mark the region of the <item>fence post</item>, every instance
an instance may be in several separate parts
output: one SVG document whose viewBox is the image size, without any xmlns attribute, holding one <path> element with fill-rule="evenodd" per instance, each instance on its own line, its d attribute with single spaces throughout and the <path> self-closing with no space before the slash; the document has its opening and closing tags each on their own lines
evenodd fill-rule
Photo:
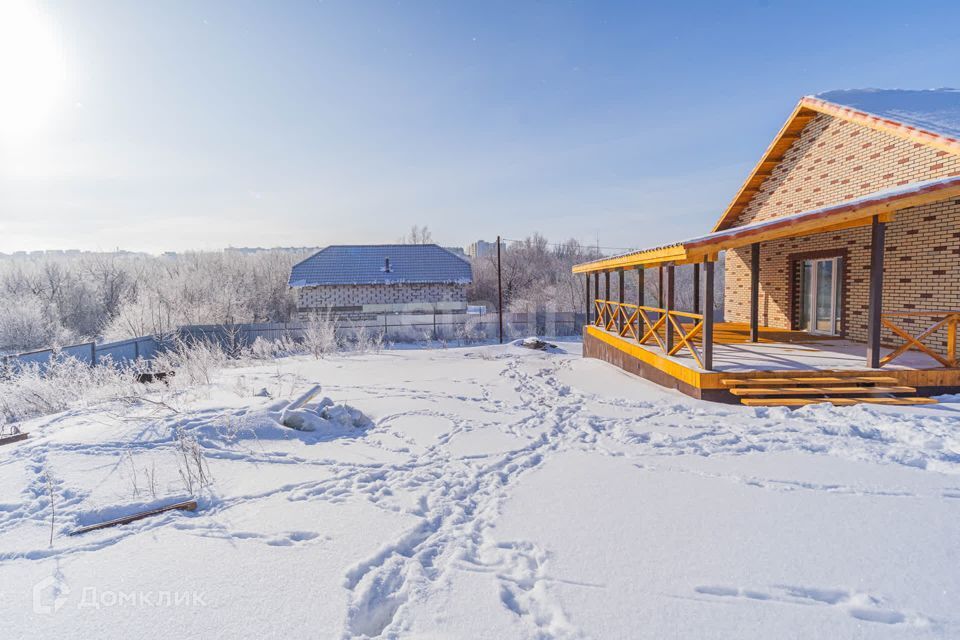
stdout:
<svg viewBox="0 0 960 640">
<path fill-rule="evenodd" d="M 953 366 L 957 366 L 958 362 L 957 353 L 957 326 L 960 315 L 954 314 L 951 319 L 948 325 L 947 336 L 947 355 Z"/>
<path fill-rule="evenodd" d="M 95 341 L 90 343 L 91 349 L 91 366 L 95 366 L 96 364 L 96 345 Z"/>
</svg>

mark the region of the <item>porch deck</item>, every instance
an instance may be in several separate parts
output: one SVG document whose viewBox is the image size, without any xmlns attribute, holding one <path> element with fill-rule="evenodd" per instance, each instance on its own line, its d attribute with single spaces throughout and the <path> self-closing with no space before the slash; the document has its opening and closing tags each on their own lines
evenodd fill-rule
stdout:
<svg viewBox="0 0 960 640">
<path fill-rule="evenodd" d="M 584 355 L 605 360 L 642 377 L 698 398 L 734 402 L 740 401 L 728 391 L 730 386 L 723 381 L 733 379 L 831 376 L 841 378 L 880 375 L 897 379 L 898 384 L 916 387 L 919 395 L 933 395 L 960 390 L 960 368 L 946 368 L 924 353 L 909 351 L 879 370 L 866 367 L 866 344 L 837 338 L 812 335 L 805 332 L 759 327 L 759 342 L 749 342 L 749 325 L 742 323 L 716 323 L 714 331 L 713 368 L 709 371 L 701 368 L 686 348 L 669 357 L 654 343 L 644 344 L 618 335 L 615 331 L 592 325 L 584 330 Z"/>
<path fill-rule="evenodd" d="M 717 323 L 714 335 L 714 371 L 724 372 L 747 371 L 784 371 L 865 370 L 866 354 L 866 344 L 829 336 L 814 335 L 807 332 L 759 327 L 759 342 L 751 343 L 749 339 L 749 325 L 745 323 Z M 895 361 L 884 367 L 883 371 L 902 369 L 941 369 L 941 365 L 928 355 L 912 351 L 902 355 Z M 703 371 L 686 351 L 682 351 L 670 358 L 687 367 Z M 881 348 L 881 354 L 885 355 L 894 350 Z"/>
</svg>

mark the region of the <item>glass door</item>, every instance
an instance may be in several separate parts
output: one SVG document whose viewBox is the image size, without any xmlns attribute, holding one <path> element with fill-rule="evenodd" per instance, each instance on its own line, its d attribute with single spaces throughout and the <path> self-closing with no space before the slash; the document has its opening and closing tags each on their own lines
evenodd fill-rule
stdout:
<svg viewBox="0 0 960 640">
<path fill-rule="evenodd" d="M 831 335 L 837 334 L 839 329 L 839 262 L 838 258 L 804 260 L 801 277 L 801 329 L 820 334 Z"/>
</svg>

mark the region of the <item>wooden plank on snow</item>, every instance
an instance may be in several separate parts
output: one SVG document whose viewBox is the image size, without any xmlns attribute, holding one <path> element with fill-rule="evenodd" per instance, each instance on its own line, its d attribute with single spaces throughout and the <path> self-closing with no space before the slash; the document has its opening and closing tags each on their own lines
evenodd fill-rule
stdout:
<svg viewBox="0 0 960 640">
<path fill-rule="evenodd" d="M 188 500 L 137 513 L 103 522 L 84 526 L 72 531 L 69 535 L 77 535 L 91 531 L 125 524 L 173 510 L 183 510 L 192 511 L 197 508 L 197 503 L 193 500 Z"/>
<path fill-rule="evenodd" d="M 17 442 L 25 439 L 30 435 L 26 432 L 25 432 L 3 437 L 0 437 L 0 446 Z"/>
</svg>

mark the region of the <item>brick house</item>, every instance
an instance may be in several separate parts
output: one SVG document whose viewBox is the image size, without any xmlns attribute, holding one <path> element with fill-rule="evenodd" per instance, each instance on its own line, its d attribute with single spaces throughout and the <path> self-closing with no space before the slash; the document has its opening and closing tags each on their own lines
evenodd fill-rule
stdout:
<svg viewBox="0 0 960 640">
<path fill-rule="evenodd" d="M 912 185 L 927 182 L 932 189 L 953 183 L 948 179 L 960 175 L 960 95 L 958 91 L 838 91 L 803 99 L 713 231 L 730 229 L 890 191 L 909 194 Z M 765 326 L 804 330 L 847 337 L 864 343 L 868 338 L 868 327 L 871 227 L 857 227 L 760 243 L 759 323 Z M 941 189 L 942 194 L 920 205 L 899 209 L 886 225 L 882 295 L 884 312 L 960 309 L 960 200 L 952 189 Z M 750 245 L 729 250 L 726 255 L 725 318 L 731 321 L 750 322 Z M 927 343 L 946 354 L 946 332 L 938 331 Z M 892 345 L 895 336 L 884 327 L 881 342 Z"/>
<path fill-rule="evenodd" d="M 706 309 L 712 309 L 714 262 L 725 251 L 725 310 L 723 343 L 761 343 L 764 331 L 783 342 L 833 341 L 835 361 L 843 360 L 838 340 L 850 354 L 860 345 L 868 370 L 920 353 L 926 361 L 912 359 L 914 371 L 941 368 L 936 374 L 898 376 L 937 389 L 958 388 L 957 327 L 960 322 L 960 90 L 842 90 L 802 98 L 709 234 L 685 241 L 577 265 L 573 272 L 586 274 L 588 309 L 604 332 L 633 333 L 641 345 L 656 340 L 670 357 L 687 348 L 699 371 L 714 371 L 714 318 L 700 311 L 700 270 L 708 277 L 703 292 Z M 639 280 L 651 266 L 668 276 L 658 307 L 625 303 L 622 291 L 625 271 L 636 270 Z M 682 311 L 672 308 L 674 266 L 694 264 L 695 309 Z M 795 349 L 778 352 L 779 366 L 797 371 L 805 366 Z M 620 298 L 615 301 L 610 288 L 610 273 L 619 274 Z M 618 347 L 592 326 L 584 333 Z M 741 358 L 759 354 L 739 346 Z M 601 275 L 606 287 L 601 297 Z"/>
<path fill-rule="evenodd" d="M 407 245 L 331 245 L 292 267 L 288 285 L 297 290 L 299 314 L 303 317 L 312 312 L 330 312 L 353 319 L 373 318 L 379 315 L 402 313 L 463 313 L 466 309 L 466 286 L 472 282 L 471 266 L 467 260 L 434 244 L 411 244 Z"/>
</svg>

